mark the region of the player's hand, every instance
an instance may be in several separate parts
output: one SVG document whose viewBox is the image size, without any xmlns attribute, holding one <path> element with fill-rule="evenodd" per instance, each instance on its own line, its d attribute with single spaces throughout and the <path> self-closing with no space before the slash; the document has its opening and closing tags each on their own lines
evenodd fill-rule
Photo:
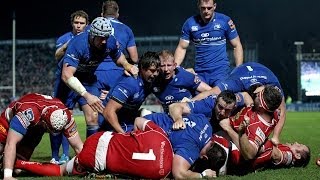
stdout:
<svg viewBox="0 0 320 180">
<path fill-rule="evenodd" d="M 84 97 L 85 97 L 85 100 L 86 98 L 88 104 L 93 110 L 93 111 L 101 113 L 103 113 L 104 107 L 101 100 L 98 97 L 91 94 L 87 92 Z"/>
<path fill-rule="evenodd" d="M 135 65 L 129 64 L 129 63 L 123 68 L 125 69 L 124 73 L 128 76 L 129 76 L 133 75 L 136 79 L 137 78 L 139 70 L 137 66 Z"/>
<path fill-rule="evenodd" d="M 110 91 L 105 90 L 101 90 L 101 93 L 99 99 L 104 100 L 106 99 L 107 95 L 109 92 Z"/>
<path fill-rule="evenodd" d="M 187 128 L 186 127 L 186 126 L 185 122 L 181 119 L 179 120 L 178 120 L 172 124 L 174 125 L 172 126 L 173 130 L 178 130 Z"/>
<path fill-rule="evenodd" d="M 280 145 L 280 142 L 279 138 L 275 137 L 273 137 L 272 136 L 271 141 L 273 144 L 273 145 L 278 146 L 279 143 Z"/>
<path fill-rule="evenodd" d="M 201 178 L 213 178 L 217 177 L 216 172 L 210 169 L 207 169 L 202 172 L 203 177 Z"/>
<path fill-rule="evenodd" d="M 230 122 L 230 119 L 228 118 L 226 118 L 222 120 L 219 122 L 219 124 L 223 130 L 227 131 L 231 128 L 232 129 Z"/>
<path fill-rule="evenodd" d="M 239 128 L 239 133 L 243 134 L 248 126 L 249 126 L 250 122 L 250 118 L 249 117 L 245 115 L 244 118 L 244 120 L 240 123 Z"/>
<path fill-rule="evenodd" d="M 185 97 L 180 101 L 183 102 L 191 102 L 191 99 L 190 99 L 186 97 Z"/>
</svg>

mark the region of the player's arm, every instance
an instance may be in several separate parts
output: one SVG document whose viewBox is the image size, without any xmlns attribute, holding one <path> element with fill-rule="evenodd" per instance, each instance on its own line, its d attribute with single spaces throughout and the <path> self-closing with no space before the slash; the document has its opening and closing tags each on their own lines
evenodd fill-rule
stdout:
<svg viewBox="0 0 320 180">
<path fill-rule="evenodd" d="M 236 146 L 238 149 L 239 147 L 239 136 L 237 132 L 233 129 L 230 123 L 230 119 L 228 118 L 226 118 L 222 120 L 219 123 L 220 127 L 226 132 L 232 141 Z"/>
<path fill-rule="evenodd" d="M 138 56 L 137 47 L 135 46 L 130 46 L 132 47 L 128 47 L 127 49 L 130 59 L 136 64 L 138 64 Z"/>
<path fill-rule="evenodd" d="M 241 94 L 243 98 L 244 104 L 246 107 L 249 107 L 253 105 L 253 100 L 251 96 L 246 92 L 240 92 L 240 94 Z"/>
<path fill-rule="evenodd" d="M 238 131 L 239 137 L 239 149 L 241 154 L 244 158 L 245 160 L 249 160 L 254 159 L 258 152 L 258 148 L 249 141 L 249 137 L 247 136 L 246 131 L 245 133 L 247 127 L 249 126 L 250 122 L 250 118 L 246 116 L 244 120 L 241 123 L 239 127 L 239 133 Z"/>
<path fill-rule="evenodd" d="M 58 61 L 60 61 L 63 56 L 65 55 L 66 51 L 69 41 L 68 41 L 61 46 L 61 47 L 56 50 L 55 55 L 55 59 Z"/>
<path fill-rule="evenodd" d="M 105 119 L 106 119 L 116 132 L 123 133 L 125 133 L 125 131 L 124 131 L 119 123 L 119 121 L 117 115 L 117 111 L 119 111 L 123 106 L 123 105 L 119 103 L 112 99 L 110 99 L 107 104 L 103 112 L 103 115 Z"/>
<path fill-rule="evenodd" d="M 283 96 L 282 101 L 279 108 L 280 110 L 280 114 L 279 121 L 276 125 L 274 129 L 273 135 L 272 139 L 271 139 L 274 144 L 277 145 L 280 143 L 280 137 L 279 139 L 282 130 L 285 123 L 286 117 L 286 106 L 285 101 Z"/>
<path fill-rule="evenodd" d="M 136 76 L 137 76 L 139 71 L 137 67 L 129 63 L 125 57 L 123 53 L 121 53 L 121 54 L 117 60 L 116 59 L 116 64 L 119 65 L 121 65 L 125 70 L 127 75 L 133 74 L 131 75 Z"/>
<path fill-rule="evenodd" d="M 237 37 L 231 40 L 230 41 L 231 45 L 233 46 L 234 50 L 233 55 L 234 53 L 235 62 L 236 66 L 238 66 L 242 64 L 243 64 L 243 48 L 241 43 L 240 38 L 238 35 Z"/>
<path fill-rule="evenodd" d="M 81 151 L 83 147 L 83 143 L 80 137 L 79 133 L 74 134 L 71 138 L 70 136 L 68 139 L 68 140 L 71 146 L 74 150 L 76 154 L 79 154 Z"/>
<path fill-rule="evenodd" d="M 187 49 L 189 45 L 189 42 L 185 40 L 181 39 L 180 39 L 179 43 L 175 51 L 174 57 L 175 61 L 177 64 L 177 66 L 180 66 L 182 63 L 185 57 Z"/>
<path fill-rule="evenodd" d="M 194 100 L 200 100 L 205 98 L 211 95 L 216 94 L 216 95 L 220 94 L 221 91 L 219 87 L 216 86 L 210 89 L 211 90 L 204 91 L 200 93 L 191 99 Z"/>
<path fill-rule="evenodd" d="M 177 130 L 180 129 L 184 129 L 186 126 L 183 120 L 183 115 L 187 115 L 191 113 L 191 110 L 188 104 L 189 103 L 183 102 L 176 102 L 178 103 L 173 103 L 169 105 L 169 113 L 174 122 L 173 125 L 173 129 Z"/>
<path fill-rule="evenodd" d="M 212 89 L 211 86 L 210 86 L 206 83 L 202 81 L 201 81 L 199 85 L 196 90 L 199 92 L 203 92 L 208 91 Z"/>
<path fill-rule="evenodd" d="M 4 179 L 12 177 L 12 172 L 14 168 L 14 165 L 16 157 L 16 152 L 17 144 L 22 140 L 23 136 L 23 135 L 17 132 L 10 128 L 8 133 L 5 147 L 4 152 Z"/>
<path fill-rule="evenodd" d="M 75 71 L 76 73 L 76 68 L 72 66 L 70 66 L 66 63 L 63 64 L 62 75 L 62 79 L 66 84 L 68 87 L 82 96 L 86 99 L 88 104 L 93 110 L 98 112 L 101 113 L 103 112 L 104 107 L 101 100 L 96 96 L 93 95 L 89 93 L 79 80 L 78 78 L 74 76 Z"/>
<path fill-rule="evenodd" d="M 174 179 L 186 179 L 205 178 L 209 178 L 216 177 L 216 172 L 211 170 L 212 169 L 207 169 L 201 173 L 194 172 L 190 170 L 189 170 L 191 166 L 188 161 L 183 158 L 182 156 L 178 155 L 175 154 L 173 160 L 172 168 L 172 172 Z"/>
<path fill-rule="evenodd" d="M 139 117 L 135 118 L 134 126 L 134 130 L 144 130 L 145 125 L 148 120 L 149 122 L 149 120 L 142 117 Z"/>
</svg>

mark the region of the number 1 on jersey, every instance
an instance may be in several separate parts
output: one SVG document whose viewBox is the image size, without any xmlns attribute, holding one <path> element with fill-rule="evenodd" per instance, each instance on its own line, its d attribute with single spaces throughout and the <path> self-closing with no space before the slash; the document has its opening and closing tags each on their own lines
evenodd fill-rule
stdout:
<svg viewBox="0 0 320 180">
<path fill-rule="evenodd" d="M 149 152 L 147 153 L 133 153 L 132 155 L 132 159 L 141 160 L 156 160 L 156 157 L 153 151 L 153 149 L 149 149 Z"/>
</svg>

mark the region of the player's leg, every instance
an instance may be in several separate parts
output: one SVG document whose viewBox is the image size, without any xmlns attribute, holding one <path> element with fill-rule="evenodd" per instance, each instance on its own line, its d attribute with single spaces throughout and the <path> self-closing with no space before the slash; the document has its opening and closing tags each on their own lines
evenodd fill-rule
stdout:
<svg viewBox="0 0 320 180">
<path fill-rule="evenodd" d="M 82 111 L 83 110 L 86 122 L 87 127 L 86 130 L 86 137 L 88 137 L 93 134 L 97 132 L 98 132 L 99 128 L 98 117 L 98 112 L 94 112 L 92 108 L 90 107 L 85 99 L 86 98 L 81 97 L 78 102 L 81 107 Z M 90 85 L 86 85 L 85 87 L 89 93 L 98 97 L 100 96 L 100 93 L 96 83 L 94 83 L 89 86 Z"/>
<path fill-rule="evenodd" d="M 17 159 L 15 163 L 15 169 L 20 169 L 31 173 L 35 175 L 44 176 L 61 176 L 63 175 L 63 171 L 61 167 L 66 166 L 64 165 L 60 165 L 48 163 L 33 162 L 25 161 Z"/>
<path fill-rule="evenodd" d="M 62 132 L 61 134 L 55 135 L 50 134 L 49 136 L 50 136 L 51 152 L 52 153 L 51 156 L 52 158 L 50 162 L 54 164 L 58 164 L 59 162 L 59 151 L 62 140 L 62 135 L 63 137 Z"/>
<path fill-rule="evenodd" d="M 59 160 L 59 164 L 63 164 L 69 161 L 69 142 L 65 136 L 63 134 L 62 139 L 62 145 L 63 153 L 60 158 Z"/>
</svg>

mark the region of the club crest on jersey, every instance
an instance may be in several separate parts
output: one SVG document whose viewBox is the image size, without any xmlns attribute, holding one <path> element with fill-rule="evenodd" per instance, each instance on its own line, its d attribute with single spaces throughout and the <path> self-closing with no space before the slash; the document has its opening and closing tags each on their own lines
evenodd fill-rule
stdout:
<svg viewBox="0 0 320 180">
<path fill-rule="evenodd" d="M 192 32 L 197 31 L 198 31 L 198 26 L 192 26 L 191 29 Z"/>
<path fill-rule="evenodd" d="M 218 30 L 221 29 L 221 25 L 217 23 L 215 24 L 214 25 L 214 30 Z"/>
</svg>

